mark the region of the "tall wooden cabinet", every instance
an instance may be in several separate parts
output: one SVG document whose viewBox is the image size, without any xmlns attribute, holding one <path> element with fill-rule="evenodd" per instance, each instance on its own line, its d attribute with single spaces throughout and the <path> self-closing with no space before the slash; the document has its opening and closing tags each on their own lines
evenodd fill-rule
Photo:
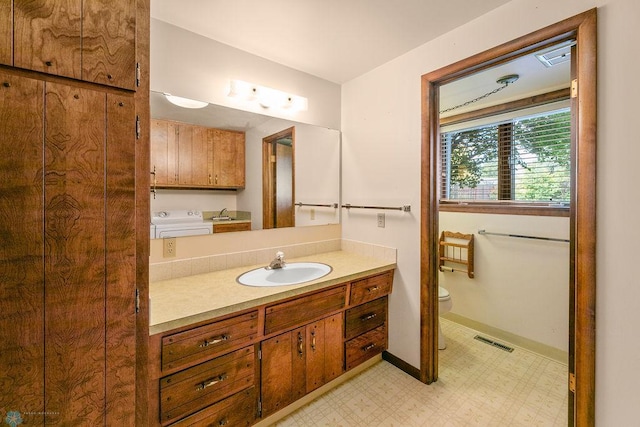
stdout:
<svg viewBox="0 0 640 427">
<path fill-rule="evenodd" d="M 134 93 L 136 78 L 136 8 L 148 11 L 147 1 L 83 1 L 0 1 L 0 64 L 0 133 L 0 169 L 2 176 L 0 202 L 0 341 L 4 345 L 0 354 L 0 416 L 3 420 L 11 410 L 28 425 L 134 425 L 136 421 L 136 325 L 136 291 L 146 295 L 147 288 L 136 271 L 149 262 L 137 258 L 136 204 L 142 199 L 136 189 L 137 145 L 149 142 L 136 133 L 136 116 L 147 116 L 144 105 L 148 95 Z M 148 41 L 148 16 L 145 12 L 138 21 L 143 24 L 137 38 Z"/>
</svg>

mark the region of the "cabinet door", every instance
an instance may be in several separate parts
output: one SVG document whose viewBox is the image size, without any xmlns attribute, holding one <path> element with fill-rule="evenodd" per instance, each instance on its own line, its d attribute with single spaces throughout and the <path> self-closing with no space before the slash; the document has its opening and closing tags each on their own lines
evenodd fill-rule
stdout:
<svg viewBox="0 0 640 427">
<path fill-rule="evenodd" d="M 44 296 L 46 309 L 45 336 L 45 368 L 46 372 L 45 391 L 48 423 L 96 425 L 103 422 L 105 379 L 105 213 L 105 94 L 48 82 L 46 87 L 45 134 L 45 246 L 47 250 L 45 262 L 46 291 Z"/>
<path fill-rule="evenodd" d="M 261 379 L 262 407 L 263 416 L 269 415 L 283 408 L 305 394 L 305 327 L 282 334 L 262 342 L 262 375 Z"/>
<path fill-rule="evenodd" d="M 135 373 L 136 339 L 135 330 L 136 324 L 135 289 L 136 238 L 135 191 L 135 152 L 136 144 L 134 123 L 135 109 L 133 96 L 107 94 L 106 193 L 106 276 L 106 381 L 106 425 L 122 425 L 125 420 L 130 420 L 132 425 L 135 417 Z"/>
<path fill-rule="evenodd" d="M 216 129 L 209 129 L 209 137 L 212 147 L 210 162 L 213 178 L 212 186 L 219 187 L 226 187 L 243 188 L 245 185 L 245 135 L 241 132 L 228 131 Z"/>
<path fill-rule="evenodd" d="M 310 392 L 339 376 L 343 371 L 342 314 L 340 313 L 306 326 L 306 393 Z"/>
<path fill-rule="evenodd" d="M 13 19 L 12 0 L 0 0 L 0 64 L 8 65 L 12 65 L 12 53 L 13 31 Z"/>
<path fill-rule="evenodd" d="M 192 186 L 207 186 L 209 181 L 207 165 L 208 159 L 208 151 L 207 136 L 205 128 L 187 124 L 179 123 L 177 126 L 178 168 L 178 185 L 187 187 Z"/>
<path fill-rule="evenodd" d="M 2 173 L 2 188 L 0 192 L 0 235 L 3 243 L 0 247 L 0 339 L 2 346 L 0 353 L 1 376 L 0 407 L 7 411 L 14 410 L 23 410 L 22 417 L 25 425 L 44 425 L 44 322 L 44 276 L 43 193 L 42 189 L 43 171 L 43 123 L 44 87 L 42 82 L 0 72 L 0 169 Z"/>
<path fill-rule="evenodd" d="M 135 39 L 136 17 L 135 0 L 83 0 L 82 42 L 82 80 L 134 90 L 136 81 Z"/>
<path fill-rule="evenodd" d="M 162 186 L 169 186 L 177 184 L 177 160 L 178 156 L 176 136 L 176 125 L 172 122 L 161 120 L 151 120 L 151 130 L 150 141 L 151 147 L 150 151 L 151 155 L 151 161 L 150 163 L 152 171 L 155 171 L 155 185 Z"/>
<path fill-rule="evenodd" d="M 82 37 L 82 0 L 36 0 L 32 1 L 14 1 L 14 66 L 77 79 L 81 79 Z"/>
</svg>

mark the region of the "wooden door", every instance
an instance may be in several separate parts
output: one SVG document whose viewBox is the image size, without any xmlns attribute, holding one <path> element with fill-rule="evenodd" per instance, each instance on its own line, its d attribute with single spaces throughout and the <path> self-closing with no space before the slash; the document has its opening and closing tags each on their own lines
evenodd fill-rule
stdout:
<svg viewBox="0 0 640 427">
<path fill-rule="evenodd" d="M 105 282 L 106 314 L 106 388 L 106 425 L 133 425 L 135 417 L 135 401 L 136 315 L 135 299 L 136 283 L 136 258 L 135 157 L 136 142 L 133 124 L 136 113 L 133 96 L 107 94 L 106 188 L 106 278 Z"/>
<path fill-rule="evenodd" d="M 174 123 L 166 120 L 154 120 L 151 120 L 151 132 L 150 141 L 151 147 L 150 151 L 151 155 L 151 171 L 155 173 L 155 185 L 166 186 L 177 184 L 177 170 L 178 164 L 177 162 L 178 156 L 176 134 L 176 128 Z"/>
<path fill-rule="evenodd" d="M 262 411 L 263 416 L 267 416 L 278 411 L 305 394 L 305 326 L 292 331 L 282 334 L 262 342 L 262 370 L 261 377 Z"/>
<path fill-rule="evenodd" d="M 136 0 L 84 0 L 82 3 L 83 7 L 82 38 L 82 80 L 129 89 L 134 89 L 136 85 L 135 33 L 136 25 Z"/>
<path fill-rule="evenodd" d="M 207 186 L 208 182 L 208 146 L 206 129 L 200 126 L 178 123 L 177 128 L 178 172 L 178 185 L 189 187 Z"/>
<path fill-rule="evenodd" d="M 228 131 L 216 129 L 210 129 L 209 134 L 211 145 L 211 162 L 212 184 L 217 187 L 236 188 L 243 188 L 245 185 L 245 134 L 241 132 Z"/>
<path fill-rule="evenodd" d="M 1 377 L 0 406 L 5 411 L 20 411 L 24 423 L 30 425 L 44 425 L 44 341 L 44 265 L 43 202 L 43 125 L 44 83 L 35 80 L 14 76 L 0 71 L 0 166 L 2 173 L 2 186 L 0 192 L 0 235 L 3 243 L 0 247 L 0 340 L 2 347 L 0 354 Z"/>
<path fill-rule="evenodd" d="M 13 31 L 13 15 L 12 0 L 0 0 L 0 64 L 8 65 L 12 65 Z"/>
<path fill-rule="evenodd" d="M 32 1 L 14 1 L 14 66 L 77 79 L 81 79 L 82 37 L 82 0 L 36 0 Z"/>
<path fill-rule="evenodd" d="M 343 371 L 343 342 L 342 337 L 343 333 L 342 322 L 343 316 L 341 313 L 311 324 L 306 327 L 306 392 L 308 393 L 325 384 L 340 375 Z"/>
<path fill-rule="evenodd" d="M 105 383 L 105 236 L 106 227 L 105 218 L 105 95 L 99 92 L 51 83 L 46 85 L 45 134 L 45 265 L 46 289 L 44 297 L 46 314 L 45 331 L 45 401 L 47 423 L 96 425 L 103 422 Z"/>
</svg>

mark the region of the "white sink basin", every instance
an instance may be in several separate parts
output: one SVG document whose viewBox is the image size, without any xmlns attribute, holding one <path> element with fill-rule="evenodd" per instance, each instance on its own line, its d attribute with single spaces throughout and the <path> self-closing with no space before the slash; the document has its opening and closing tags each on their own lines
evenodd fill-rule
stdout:
<svg viewBox="0 0 640 427">
<path fill-rule="evenodd" d="M 322 277 L 330 273 L 332 269 L 329 265 L 313 262 L 296 262 L 294 263 L 287 263 L 283 268 L 275 269 L 267 269 L 263 267 L 248 271 L 239 276 L 236 280 L 241 284 L 251 286 L 278 286 L 298 284 L 314 280 Z"/>
</svg>

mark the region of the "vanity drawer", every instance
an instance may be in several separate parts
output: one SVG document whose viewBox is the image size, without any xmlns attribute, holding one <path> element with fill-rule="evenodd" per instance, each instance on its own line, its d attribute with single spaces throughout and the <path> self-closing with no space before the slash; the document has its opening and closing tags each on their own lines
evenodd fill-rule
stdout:
<svg viewBox="0 0 640 427">
<path fill-rule="evenodd" d="M 239 223 L 213 223 L 213 233 L 231 232 L 240 231 L 251 231 L 251 222 L 241 222 Z"/>
<path fill-rule="evenodd" d="M 370 358 L 384 351 L 387 347 L 387 329 L 385 324 L 364 334 L 350 340 L 345 343 L 346 369 L 349 370 Z"/>
<path fill-rule="evenodd" d="M 344 308 L 346 296 L 346 285 L 334 288 L 295 299 L 284 303 L 272 305 L 266 308 L 265 323 L 265 335 L 295 327 L 312 321 L 332 312 Z"/>
<path fill-rule="evenodd" d="M 250 346 L 160 379 L 160 397 L 161 419 L 163 424 L 167 423 L 193 413 L 244 389 L 253 386 L 255 370 L 254 346 Z"/>
<path fill-rule="evenodd" d="M 382 325 L 386 322 L 388 297 L 385 296 L 364 304 L 346 310 L 345 315 L 345 338 L 348 340 L 370 330 Z"/>
<path fill-rule="evenodd" d="M 168 336 L 162 338 L 162 370 L 174 369 L 217 356 L 230 349 L 239 347 L 250 343 L 257 337 L 258 323 L 258 312 L 254 311 L 246 314 L 219 321 Z"/>
<path fill-rule="evenodd" d="M 170 425 L 173 427 L 218 426 L 228 425 L 229 426 L 249 426 L 253 424 L 256 418 L 257 408 L 257 404 L 255 386 L 247 389 L 206 408 L 201 411 Z"/>
<path fill-rule="evenodd" d="M 379 275 L 352 282 L 350 296 L 350 305 L 357 305 L 367 301 L 369 301 L 391 293 L 393 278 L 393 270 Z"/>
</svg>

